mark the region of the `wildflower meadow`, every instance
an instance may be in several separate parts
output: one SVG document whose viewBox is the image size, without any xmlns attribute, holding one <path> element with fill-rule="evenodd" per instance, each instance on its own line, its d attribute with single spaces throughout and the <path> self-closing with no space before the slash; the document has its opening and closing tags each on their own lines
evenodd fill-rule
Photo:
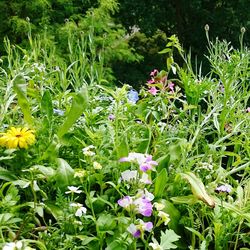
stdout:
<svg viewBox="0 0 250 250">
<path fill-rule="evenodd" d="M 65 27 L 67 55 L 61 57 L 56 44 L 50 43 L 46 36 L 33 36 L 31 30 L 28 34 L 29 45 L 25 47 L 13 44 L 6 38 L 4 42 L 6 54 L 1 56 L 0 83 L 0 248 L 4 250 L 56 250 L 86 249 L 95 250 L 126 250 L 147 249 L 152 250 L 185 249 L 246 250 L 250 248 L 250 51 L 244 44 L 245 29 L 241 29 L 239 47 L 233 47 L 229 42 L 217 39 L 212 42 L 209 38 L 209 28 L 207 25 L 203 34 L 207 36 L 207 54 L 203 57 L 209 64 L 209 72 L 203 73 L 201 64 L 192 64 L 192 53 L 185 52 L 176 35 L 168 36 L 166 46 L 158 53 L 167 60 L 165 68 L 153 68 L 147 75 L 148 80 L 142 86 L 126 83 L 116 83 L 113 77 L 108 62 L 110 54 L 124 55 L 121 51 L 127 49 L 127 56 L 137 57 L 121 44 L 110 48 L 105 44 L 101 45 L 94 29 L 87 34 L 73 34 L 73 24 L 69 19 Z"/>
</svg>

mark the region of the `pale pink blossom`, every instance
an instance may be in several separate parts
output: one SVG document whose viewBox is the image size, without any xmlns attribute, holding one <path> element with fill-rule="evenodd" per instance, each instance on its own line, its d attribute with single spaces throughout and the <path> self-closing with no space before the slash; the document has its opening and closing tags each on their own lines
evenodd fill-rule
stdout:
<svg viewBox="0 0 250 250">
<path fill-rule="evenodd" d="M 155 96 L 159 90 L 155 89 L 157 88 L 153 86 L 154 87 L 152 87 L 147 91 L 150 93 Z"/>
</svg>

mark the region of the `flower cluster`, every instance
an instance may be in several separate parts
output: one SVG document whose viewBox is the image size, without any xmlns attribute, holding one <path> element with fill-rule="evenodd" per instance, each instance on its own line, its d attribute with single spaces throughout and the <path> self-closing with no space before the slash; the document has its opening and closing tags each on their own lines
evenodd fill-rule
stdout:
<svg viewBox="0 0 250 250">
<path fill-rule="evenodd" d="M 148 92 L 155 96 L 159 90 L 167 90 L 171 93 L 175 92 L 174 91 L 174 83 L 170 82 L 167 81 L 167 77 L 166 72 L 162 71 L 160 72 L 156 69 L 154 69 L 150 74 L 151 79 L 147 81 L 147 84 L 149 88 Z"/>
<path fill-rule="evenodd" d="M 153 212 L 153 208 L 155 208 L 157 217 L 160 217 L 156 226 L 158 226 L 163 223 L 166 225 L 170 220 L 169 215 L 161 211 L 164 207 L 164 205 L 160 203 L 152 203 L 154 195 L 148 191 L 145 187 L 146 184 L 152 184 L 150 176 L 150 172 L 154 170 L 158 163 L 154 161 L 152 155 L 132 152 L 125 157 L 123 157 L 118 161 L 123 162 L 128 162 L 138 164 L 139 166 L 138 170 L 126 170 L 121 173 L 120 181 L 124 183 L 130 183 L 134 184 L 135 190 L 138 190 L 135 195 L 127 195 L 122 198 L 118 200 L 118 205 L 122 207 L 127 211 L 133 216 L 134 216 L 133 223 L 130 224 L 127 229 L 135 238 L 144 237 L 144 232 L 150 232 L 153 228 L 153 223 L 150 221 L 145 222 L 142 220 L 136 218 L 137 214 L 148 218 L 152 216 Z M 143 186 L 145 188 L 140 188 Z"/>
<path fill-rule="evenodd" d="M 137 214 L 140 214 L 146 217 L 150 217 L 152 215 L 153 207 L 152 203 L 150 202 L 154 199 L 154 195 L 151 193 L 146 190 L 148 189 L 143 189 L 145 190 L 139 190 L 137 194 L 134 196 L 126 196 L 118 200 L 118 204 L 122 207 L 126 209 L 128 211 L 132 211 Z"/>
<path fill-rule="evenodd" d="M 86 156 L 90 156 L 90 157 L 95 155 L 95 152 L 91 151 L 96 148 L 94 147 L 96 146 L 90 145 L 82 149 L 83 154 Z"/>
<path fill-rule="evenodd" d="M 157 162 L 152 160 L 152 155 L 137 153 L 129 153 L 128 157 L 124 157 L 119 160 L 121 162 L 133 162 L 139 164 L 139 167 L 141 171 L 146 172 L 155 168 L 153 167 L 158 165 L 158 163 Z"/>
<path fill-rule="evenodd" d="M 231 193 L 232 189 L 232 187 L 230 185 L 226 184 L 225 185 L 221 185 L 216 188 L 215 191 L 218 193 L 227 193 L 227 194 Z"/>
</svg>

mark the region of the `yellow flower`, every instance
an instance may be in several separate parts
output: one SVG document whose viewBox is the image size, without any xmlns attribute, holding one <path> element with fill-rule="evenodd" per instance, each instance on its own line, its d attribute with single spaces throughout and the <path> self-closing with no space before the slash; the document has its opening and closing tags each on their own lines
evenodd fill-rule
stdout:
<svg viewBox="0 0 250 250">
<path fill-rule="evenodd" d="M 27 128 L 16 128 L 12 127 L 5 133 L 0 133 L 0 146 L 3 146 L 9 148 L 29 148 L 27 147 L 35 142 L 35 138 L 34 131 Z"/>
</svg>

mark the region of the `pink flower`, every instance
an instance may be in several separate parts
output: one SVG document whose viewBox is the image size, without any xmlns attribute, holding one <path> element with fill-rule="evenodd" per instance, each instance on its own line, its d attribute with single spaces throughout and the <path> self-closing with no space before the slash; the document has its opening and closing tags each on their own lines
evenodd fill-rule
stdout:
<svg viewBox="0 0 250 250">
<path fill-rule="evenodd" d="M 168 84 L 168 87 L 172 93 L 174 92 L 174 88 L 175 84 L 171 82 Z"/>
<path fill-rule="evenodd" d="M 151 79 L 146 82 L 149 84 L 154 84 L 155 82 L 155 80 L 153 79 Z"/>
<path fill-rule="evenodd" d="M 154 87 L 152 87 L 147 91 L 150 93 L 155 96 L 159 90 L 155 89 L 157 88 L 153 86 Z"/>
<path fill-rule="evenodd" d="M 160 81 L 161 83 L 165 83 L 166 79 L 167 81 L 167 76 L 165 76 L 161 78 Z"/>
<path fill-rule="evenodd" d="M 150 76 L 154 77 L 155 76 L 158 74 L 158 70 L 156 69 L 154 69 L 150 74 Z"/>
</svg>

